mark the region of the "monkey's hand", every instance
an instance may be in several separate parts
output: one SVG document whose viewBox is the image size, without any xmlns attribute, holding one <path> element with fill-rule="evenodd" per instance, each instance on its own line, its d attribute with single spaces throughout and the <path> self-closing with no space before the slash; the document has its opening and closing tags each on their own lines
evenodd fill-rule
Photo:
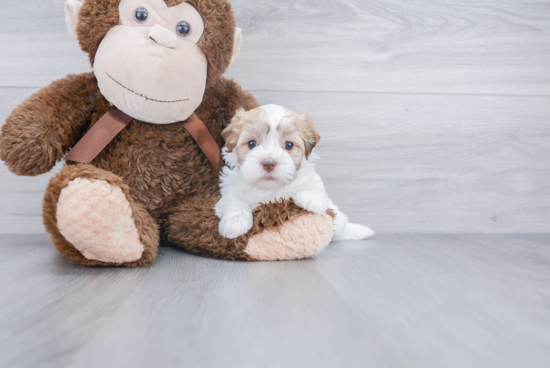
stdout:
<svg viewBox="0 0 550 368">
<path fill-rule="evenodd" d="M 25 101 L 12 112 L 2 127 L 0 137 L 0 159 L 4 161 L 10 170 L 18 175 L 35 176 L 50 171 L 69 149 L 74 146 L 82 134 L 83 129 L 90 120 L 94 105 L 101 96 L 92 72 L 79 75 L 71 75 L 59 80 L 40 90 Z"/>
</svg>

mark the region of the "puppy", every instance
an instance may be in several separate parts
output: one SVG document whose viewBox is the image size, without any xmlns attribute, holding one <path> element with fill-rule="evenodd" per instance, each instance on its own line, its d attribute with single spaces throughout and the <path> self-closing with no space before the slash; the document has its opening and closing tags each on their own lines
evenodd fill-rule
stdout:
<svg viewBox="0 0 550 368">
<path fill-rule="evenodd" d="M 222 236 L 232 239 L 247 233 L 253 226 L 252 211 L 262 203 L 283 199 L 292 198 L 299 207 L 317 214 L 324 214 L 329 208 L 335 211 L 334 230 L 333 240 L 356 240 L 366 238 L 374 234 L 370 228 L 356 224 L 350 224 L 346 215 L 337 209 L 327 195 L 322 180 L 315 170 L 314 163 L 318 157 L 312 150 L 321 138 L 306 115 L 301 115 L 283 107 L 275 105 L 266 105 L 247 112 L 243 109 L 238 110 L 230 125 L 222 133 L 227 145 L 223 148 L 223 157 L 227 165 L 224 169 L 221 178 L 221 198 L 215 207 L 216 215 L 220 218 L 219 231 Z"/>
</svg>

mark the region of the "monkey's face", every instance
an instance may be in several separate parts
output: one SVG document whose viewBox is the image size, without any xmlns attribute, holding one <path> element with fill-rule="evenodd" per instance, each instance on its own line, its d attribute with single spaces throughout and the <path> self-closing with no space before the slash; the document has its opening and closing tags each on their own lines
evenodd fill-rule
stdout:
<svg viewBox="0 0 550 368">
<path fill-rule="evenodd" d="M 119 11 L 121 24 L 110 29 L 100 44 L 95 57 L 94 70 L 101 92 L 106 99 L 128 115 L 147 122 L 158 124 L 168 124 L 187 119 L 201 103 L 205 90 L 207 74 L 207 61 L 205 55 L 197 45 L 204 31 L 204 24 L 201 17 L 195 8 L 185 2 L 169 8 L 163 0 L 142 0 L 138 2 L 131 0 L 120 0 Z"/>
<path fill-rule="evenodd" d="M 241 43 L 241 30 L 236 28 L 231 4 L 226 0 L 86 0 L 82 3 L 77 0 L 66 0 L 66 20 L 69 32 L 79 42 L 82 49 L 88 53 L 102 94 L 107 100 L 132 117 L 155 124 L 168 124 L 186 120 L 201 104 L 205 90 L 219 82 L 226 68 L 238 57 Z"/>
</svg>

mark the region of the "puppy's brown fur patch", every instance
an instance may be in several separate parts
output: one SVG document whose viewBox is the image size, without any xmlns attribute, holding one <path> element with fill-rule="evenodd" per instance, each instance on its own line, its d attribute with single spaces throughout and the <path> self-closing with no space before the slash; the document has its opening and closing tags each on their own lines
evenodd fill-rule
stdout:
<svg viewBox="0 0 550 368">
<path fill-rule="evenodd" d="M 296 124 L 293 114 L 298 115 L 287 108 L 289 114 L 288 121 L 284 123 L 279 125 L 277 129 L 280 137 L 280 143 L 282 147 L 286 142 L 290 142 L 294 144 L 294 148 L 290 151 L 287 151 L 291 157 L 294 163 L 296 170 L 300 169 L 304 155 L 306 151 L 306 144 L 303 140 L 300 126 Z"/>
<path fill-rule="evenodd" d="M 304 144 L 305 156 L 307 160 L 311 154 L 314 147 L 318 144 L 320 140 L 320 136 L 315 129 L 313 124 L 307 115 L 297 114 L 299 113 L 292 112 L 290 117 L 294 123 L 298 128 L 300 132 L 300 135 Z"/>
<path fill-rule="evenodd" d="M 239 165 L 243 163 L 246 156 L 250 151 L 247 143 L 254 139 L 260 145 L 270 131 L 270 127 L 267 121 L 266 111 L 261 108 L 257 108 L 249 111 L 243 109 L 239 109 L 229 125 L 222 133 L 227 148 L 229 152 L 236 150 L 237 157 Z M 288 115 L 284 122 L 280 123 L 277 129 L 280 139 L 280 143 L 283 147 L 286 141 L 294 144 L 294 149 L 288 152 L 292 158 L 297 171 L 300 168 L 303 156 L 308 159 L 313 149 L 320 140 L 320 136 L 315 129 L 313 124 L 307 115 L 299 114 L 287 108 Z"/>
<path fill-rule="evenodd" d="M 236 153 L 239 165 L 243 163 L 250 150 L 247 143 L 254 140 L 259 144 L 261 144 L 269 132 L 270 128 L 266 120 L 265 111 L 257 108 L 247 112 L 243 109 L 239 109 L 231 122 L 230 126 L 225 129 L 222 133 L 222 135 L 226 141 L 226 146 L 229 152 L 236 150 Z"/>
</svg>

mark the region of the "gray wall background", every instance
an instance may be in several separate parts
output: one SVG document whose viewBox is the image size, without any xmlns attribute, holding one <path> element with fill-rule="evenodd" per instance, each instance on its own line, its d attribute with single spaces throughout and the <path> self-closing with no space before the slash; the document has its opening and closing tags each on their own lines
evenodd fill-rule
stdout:
<svg viewBox="0 0 550 368">
<path fill-rule="evenodd" d="M 260 102 L 281 104 L 310 115 L 323 138 L 317 150 L 324 159 L 317 165 L 330 194 L 352 220 L 367 224 L 380 233 L 521 233 L 550 231 L 550 1 L 427 0 L 233 0 L 238 26 L 243 29 L 244 41 L 241 56 L 227 73 L 256 95 Z M 3 15 L 0 19 L 0 124 L 15 106 L 38 89 L 67 74 L 91 71 L 86 56 L 70 38 L 64 27 L 63 0 L 0 0 Z M 43 192 L 52 173 L 36 178 L 15 177 L 3 165 L 0 169 L 0 233 L 42 233 L 41 206 Z"/>
</svg>

